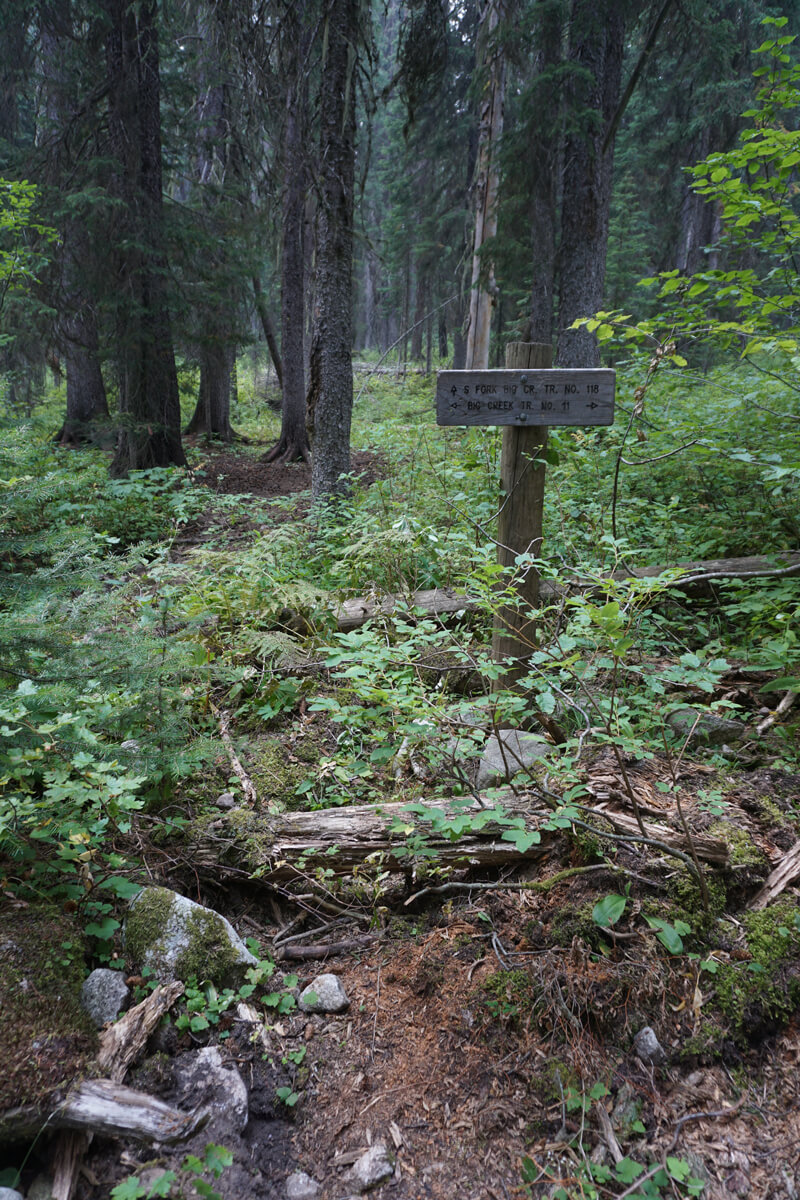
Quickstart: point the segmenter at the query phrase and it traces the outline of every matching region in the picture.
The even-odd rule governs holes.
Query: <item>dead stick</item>
[[[287,946],[276,948],[275,961],[292,960],[321,959],[330,955],[344,953],[365,948],[379,940],[380,934],[369,934],[363,936],[326,944],[313,944],[306,946]]]
[[[214,703],[210,701],[210,706],[219,723],[221,737],[229,757],[234,772],[240,781],[245,801],[253,808],[257,802],[257,796],[256,789],[238,757],[228,731],[229,721],[228,715],[220,710]]]
[[[757,726],[756,731],[758,735],[762,734],[774,724],[782,716],[792,707],[800,693],[789,690],[785,694],[773,713],[771,713]]]

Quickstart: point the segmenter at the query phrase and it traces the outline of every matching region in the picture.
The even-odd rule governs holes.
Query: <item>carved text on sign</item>
[[[436,395],[437,423],[441,425],[570,425],[575,426],[612,425],[614,414],[615,372],[607,368],[587,369],[444,371],[438,374]]]

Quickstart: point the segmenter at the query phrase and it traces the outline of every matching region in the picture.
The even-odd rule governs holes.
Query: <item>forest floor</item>
[[[763,914],[748,907],[767,874],[800,838],[800,777],[771,766],[770,734],[745,748],[727,774],[710,765],[703,747],[684,756],[681,775],[684,816],[695,836],[712,829],[733,847],[728,868],[706,868],[712,911],[702,911],[697,894],[660,854],[645,846],[622,848],[611,863],[610,843],[562,839],[534,863],[492,874],[456,873],[457,890],[408,902],[408,879],[388,880],[372,914],[375,945],[296,966],[302,987],[323,969],[339,975],[351,1002],[347,1014],[333,1017],[288,1012],[273,1024],[274,1074],[266,1077],[263,1056],[241,1039],[223,1043],[261,1097],[253,1112],[263,1142],[252,1146],[252,1172],[238,1170],[216,1184],[225,1200],[284,1200],[287,1174],[302,1169],[321,1184],[320,1200],[342,1200],[359,1192],[349,1175],[351,1165],[373,1142],[384,1141],[396,1162],[393,1176],[370,1192],[379,1200],[422,1200],[687,1196],[798,1199],[800,1186],[800,927],[790,924],[799,899],[792,886]],[[292,896],[200,880],[181,851],[143,844],[138,848],[154,880],[203,900],[267,947],[295,913]],[[308,490],[311,475],[304,465],[264,468],[245,453],[217,452],[203,466],[209,488],[222,493],[278,497]],[[130,1173],[156,1161],[149,1150],[96,1140],[77,1190],[78,1200],[99,1200]],[[678,828],[674,803],[656,785],[669,779],[668,763],[627,762],[646,813]],[[648,918],[658,911],[706,940],[704,953],[666,953]],[[626,903],[625,918],[605,929],[592,916],[598,900],[622,892]],[[632,1049],[633,1036],[645,1025],[655,1030],[664,1061],[644,1063]],[[615,770],[600,747],[586,761],[600,793]],[[265,1093],[287,1077],[301,1096],[296,1108],[286,1108]],[[714,824],[702,799],[719,784],[726,788],[727,810]],[[383,471],[379,457],[355,454],[353,467],[371,481]],[[175,555],[204,542],[204,518],[188,527]],[[197,1045],[198,1039],[185,1034],[160,1048],[153,1061]],[[335,940],[364,932],[363,907],[348,926],[346,906]],[[306,496],[276,515],[279,521],[305,516]],[[159,1070],[151,1063],[143,1073],[157,1093]],[[744,696],[747,684],[731,677],[726,684]],[[761,700],[751,685],[753,714]],[[287,1067],[289,1051],[303,1062]]]

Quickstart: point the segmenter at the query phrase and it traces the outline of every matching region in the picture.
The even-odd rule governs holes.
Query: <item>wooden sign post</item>
[[[498,562],[512,569],[519,554],[541,555],[545,468],[544,459],[549,425],[581,426],[612,425],[614,413],[615,371],[608,369],[552,369],[552,346],[519,342],[506,346],[506,370],[444,371],[438,374],[436,397],[438,425],[504,425],[501,458],[501,505],[498,520]],[[510,658],[521,660],[534,649],[534,629],[529,612],[539,604],[539,574],[530,566],[517,583],[519,605],[503,607],[498,614],[500,624],[493,634],[493,658],[495,662]],[[525,669],[521,664],[502,680],[506,684]]]

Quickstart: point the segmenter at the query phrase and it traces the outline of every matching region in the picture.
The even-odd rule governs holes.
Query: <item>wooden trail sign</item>
[[[438,425],[504,426],[500,468],[502,501],[498,517],[497,540],[498,562],[512,569],[519,554],[541,555],[545,469],[544,458],[549,426],[611,426],[614,415],[615,371],[608,369],[551,369],[552,351],[550,344],[511,343],[506,348],[506,370],[445,371],[438,374],[436,396]],[[535,647],[535,629],[528,613],[539,604],[539,573],[530,566],[515,584],[520,603],[501,607],[493,639],[493,659],[497,662],[512,658],[519,662],[496,685],[509,685],[525,671],[522,661]]]
[[[558,425],[579,426],[609,425],[613,423],[615,372],[609,369],[507,370],[445,371],[438,374],[436,395],[437,423],[441,425],[554,426]]]

